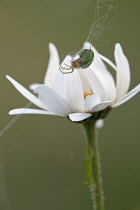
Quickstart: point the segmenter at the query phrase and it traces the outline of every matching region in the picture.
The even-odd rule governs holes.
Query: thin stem
[[[92,120],[92,122],[85,122],[83,123],[85,130],[87,139],[86,144],[86,155],[85,159],[86,169],[86,173],[89,189],[90,189],[93,202],[93,209],[96,210],[104,210],[104,200],[102,183],[101,170],[100,159],[99,155],[97,139],[96,132],[95,124]]]

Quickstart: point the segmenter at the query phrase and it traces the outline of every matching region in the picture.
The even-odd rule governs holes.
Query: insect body
[[[61,67],[61,64],[59,70],[64,74],[72,73],[74,70],[75,69],[80,69],[78,68],[84,69],[90,66],[93,61],[94,57],[94,54],[92,50],[91,51],[91,47],[90,49],[86,49],[79,54],[80,57],[78,59],[74,60],[71,61],[71,66],[69,66],[65,64],[68,68]],[[64,72],[60,69],[70,70],[72,71]]]

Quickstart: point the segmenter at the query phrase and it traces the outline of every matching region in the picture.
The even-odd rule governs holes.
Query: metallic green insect
[[[60,68],[59,68],[62,73],[65,74],[71,73],[75,70],[73,69],[80,69],[78,68],[84,69],[90,66],[93,61],[94,57],[94,54],[90,46],[90,49],[86,49],[79,54],[80,57],[78,59],[74,60],[71,61],[71,66],[69,66],[65,64],[68,68],[61,67],[61,66],[60,64]],[[64,72],[60,69],[70,70],[72,71]]]

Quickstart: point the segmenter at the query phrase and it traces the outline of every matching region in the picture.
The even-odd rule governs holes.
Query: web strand
[[[0,132],[0,138],[10,127],[11,129],[11,127],[22,115],[23,114],[19,114],[14,117],[12,119]],[[25,108],[29,108],[30,107],[32,103],[30,101],[25,107]]]
[[[116,17],[118,6],[116,5],[114,5],[114,0],[97,0],[96,4],[94,21],[90,29],[89,34],[87,37],[86,42],[89,42],[95,46],[102,46],[101,38],[102,38],[107,35],[107,31],[108,32],[110,33],[110,29],[113,28],[113,27],[116,22]],[[0,136],[2,136],[17,120],[23,115],[19,114],[14,117],[13,118],[0,132]],[[71,57],[73,57],[80,53],[83,49],[80,49],[76,54]],[[30,107],[31,103],[29,103],[24,107],[26,108]],[[41,57],[38,61],[30,65],[36,64],[43,58]],[[108,40],[106,40],[106,43],[108,43]]]
[[[95,12],[95,16],[94,18],[95,20],[90,29],[89,35],[88,36],[86,40],[88,42],[90,42],[95,45],[97,41],[113,27],[116,21],[116,15],[118,7],[117,5],[113,6],[114,3],[113,0],[97,0],[97,2]]]

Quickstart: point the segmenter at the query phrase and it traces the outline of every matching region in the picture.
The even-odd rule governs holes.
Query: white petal
[[[131,98],[137,94],[140,90],[140,84],[138,85],[133,89],[129,92],[116,103],[113,103],[115,104],[111,107],[115,107],[119,106],[124,103],[131,99]]]
[[[116,90],[114,80],[112,76],[108,70],[107,69],[101,58],[99,56],[97,51],[91,44],[86,42],[84,45],[84,47],[89,49],[91,47],[94,53],[94,59],[92,63],[89,68],[91,68],[93,72],[93,76],[91,77],[95,77],[99,86],[100,87],[95,86],[93,82],[91,82],[90,76],[88,76],[87,68],[86,70],[85,68],[85,73],[87,72],[86,76],[88,77],[89,81],[92,86],[90,87],[92,88],[94,93],[99,94],[101,96],[101,100],[109,100],[114,101],[116,97]]]
[[[6,75],[6,77],[14,86],[22,95],[34,104],[39,107],[43,109],[47,110],[47,107],[35,96],[20,84],[12,78],[10,76]]]
[[[84,111],[86,112],[90,112],[92,108],[96,105],[100,103],[100,96],[95,94],[96,95],[90,95],[86,97],[84,107]]]
[[[30,85],[29,84],[29,89],[33,91],[34,91],[37,86],[42,85],[38,83],[34,83]]]
[[[105,90],[100,80],[91,68],[90,67],[85,70],[83,70],[88,80],[94,94],[96,94],[100,95],[102,101],[106,100],[106,95]]]
[[[117,76],[116,81],[116,87],[117,91],[116,96],[116,101],[118,100],[126,94],[129,88],[130,82],[130,69],[128,61],[125,55],[124,54],[122,49],[119,43],[115,45],[115,49],[114,54],[117,67],[118,71],[115,73],[117,73],[116,78]]]
[[[53,85],[52,88],[53,89],[60,95],[64,98],[64,74],[62,74],[59,70],[59,74],[58,72]]]
[[[46,105],[49,109],[49,110],[53,112],[57,115],[64,117],[69,116],[67,115],[71,113],[71,111],[67,103],[58,93],[49,87],[48,87],[44,85],[42,85],[38,86],[35,90],[36,93],[38,93],[38,96],[42,103]]]
[[[96,125],[97,130],[98,129],[101,129],[104,125],[104,120],[102,119],[98,120],[97,120],[95,125]]]
[[[82,84],[84,94],[85,93],[92,94],[93,92],[91,88],[90,84],[85,74],[85,70],[84,72],[83,69],[78,69],[80,70],[77,70],[79,74]]]
[[[64,81],[65,76],[69,74],[66,74],[66,75],[62,73],[63,72],[65,71],[62,69],[61,69],[62,71],[62,72],[60,70],[58,71],[56,77],[52,88],[60,95],[63,97],[65,97],[65,94]],[[64,64],[70,65],[72,57],[68,55],[67,55],[60,65],[61,66],[65,68],[68,67]]]
[[[75,69],[73,73],[65,74],[61,73],[64,72],[69,72],[65,69],[61,69],[62,71],[63,72],[59,71],[56,77],[54,84],[53,89],[66,100],[69,105],[70,108],[72,113],[75,112],[83,112],[84,110],[84,98],[83,89],[79,74],[78,73],[76,69]],[[67,65],[70,66],[71,64],[72,57],[68,55],[65,58],[62,62],[60,66],[63,68],[67,68],[66,64]]]
[[[107,63],[115,70],[117,71],[118,70],[114,63],[104,56],[98,53],[99,57]]]
[[[71,121],[75,121],[76,122],[81,121],[90,117],[91,115],[92,117],[92,114],[86,113],[72,113],[74,114],[69,114],[69,117]]]
[[[17,108],[19,109],[14,109],[9,112],[9,115],[26,114],[35,114],[50,115],[55,115],[53,112],[41,110],[33,109],[21,108]]]
[[[84,97],[82,85],[79,75],[76,69],[74,72],[69,74],[63,75],[64,79],[64,90],[65,98],[70,107],[73,113],[74,112],[83,112],[84,110]]]
[[[57,72],[59,69],[59,57],[57,49],[53,43],[50,43],[49,45],[50,57],[49,61],[48,66],[44,80],[44,84],[46,84],[48,86],[52,87],[54,80],[56,76]]]
[[[103,110],[109,106],[112,102],[113,101],[103,101],[105,102],[101,102],[101,103],[96,105],[93,107],[92,112],[97,112]]]
[[[92,48],[93,50],[93,47],[96,52],[98,52],[96,50],[90,42],[85,42],[83,46],[83,49],[88,49]]]

